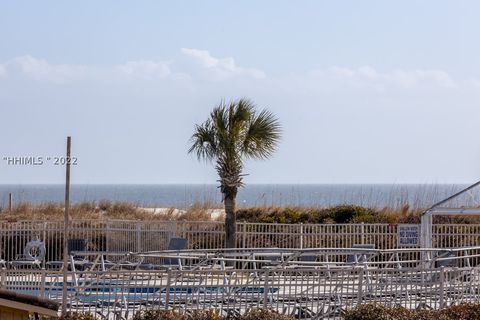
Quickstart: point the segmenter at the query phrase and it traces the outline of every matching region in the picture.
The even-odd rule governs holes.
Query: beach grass
[[[275,206],[240,207],[236,212],[238,221],[265,223],[318,223],[322,224],[341,223],[419,223],[423,209],[406,205],[393,207],[373,208],[346,204],[328,207]],[[224,214],[222,208],[211,202],[195,202],[186,209],[170,208],[147,208],[128,202],[119,202],[103,200],[98,202],[83,202],[72,204],[70,208],[71,219],[86,220],[103,220],[164,221],[168,220],[185,221],[224,221]],[[28,202],[22,202],[15,205],[11,211],[7,208],[0,208],[0,219],[11,221],[34,220],[62,220],[64,212],[63,204],[50,202],[35,204]],[[473,216],[435,216],[436,223],[480,223],[480,219]]]
[[[220,214],[211,214],[219,211],[218,207],[209,202],[197,202],[185,209],[169,208],[148,208],[142,207],[133,203],[103,200],[98,202],[81,202],[70,205],[70,215],[72,219],[93,220],[141,220],[145,221],[152,220],[175,220],[198,221],[209,221],[222,220],[225,218]],[[62,203],[48,202],[38,204],[34,204],[30,202],[21,202],[12,207],[11,211],[7,208],[0,208],[0,219],[13,221],[28,220],[63,220],[64,211],[64,207]]]

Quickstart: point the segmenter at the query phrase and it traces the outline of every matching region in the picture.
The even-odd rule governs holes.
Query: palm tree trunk
[[[236,248],[236,217],[235,213],[236,197],[235,195],[231,195],[225,194],[225,198],[224,201],[226,217],[225,222],[225,244],[226,248]]]

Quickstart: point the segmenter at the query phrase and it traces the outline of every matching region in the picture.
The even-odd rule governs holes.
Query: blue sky
[[[215,183],[214,170],[185,153],[194,124],[204,121],[210,109],[222,99],[248,97],[277,114],[284,127],[284,138],[274,158],[265,162],[246,163],[247,183],[441,183],[471,182],[480,176],[480,141],[476,132],[480,115],[480,43],[478,39],[480,3],[473,1],[211,1],[138,1],[83,1],[75,4],[58,1],[2,1],[0,5],[0,106],[3,121],[0,127],[0,183],[62,183],[63,168],[49,164],[38,166],[11,166],[1,159],[5,156],[55,156],[63,154],[65,135],[73,135],[73,150],[79,161],[73,172],[73,183]]]

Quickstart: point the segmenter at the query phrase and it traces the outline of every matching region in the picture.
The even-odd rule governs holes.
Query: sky
[[[108,183],[154,184],[216,183],[216,174],[211,164],[200,162],[187,152],[194,125],[205,121],[211,109],[221,101],[246,97],[275,114],[283,126],[283,136],[278,150],[270,160],[245,163],[246,183],[466,183],[476,181],[480,176],[480,45],[478,40],[480,1],[420,1],[269,1],[80,1],[0,1],[0,184],[63,183],[64,167],[53,162],[64,155],[66,136],[72,136],[72,152],[78,163],[72,167],[72,183]],[[43,165],[11,165],[7,160],[15,157],[42,157]]]

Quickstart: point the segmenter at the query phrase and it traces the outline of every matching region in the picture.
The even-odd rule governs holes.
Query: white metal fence
[[[135,252],[162,250],[166,249],[171,237],[182,237],[188,239],[188,249],[224,248],[224,224],[220,222],[156,221],[118,221],[74,220],[71,224],[69,239],[85,239],[89,244],[88,251]],[[243,248],[267,247],[290,248],[349,248],[356,244],[372,244],[378,249],[393,249],[398,247],[398,226],[387,224],[271,224],[238,222],[237,227],[237,246]],[[23,253],[26,242],[36,239],[43,241],[46,247],[46,261],[62,260],[62,252],[63,222],[55,221],[32,221],[8,222],[2,221],[0,225],[0,258],[9,261],[15,260],[18,255]],[[480,224],[438,224],[433,227],[433,247],[444,248],[475,246],[480,244]]]
[[[480,246],[451,249],[396,249],[384,250],[359,248],[289,249],[284,248],[168,250],[135,254],[119,254],[119,256],[142,258],[135,269],[122,269],[133,264],[114,263],[107,268],[94,258],[108,253],[84,253],[91,263],[89,268],[78,270],[72,267],[65,279],[63,271],[44,269],[0,269],[0,288],[21,293],[45,297],[61,302],[71,311],[84,312],[100,315],[102,319],[129,320],[137,311],[157,309],[190,312],[195,310],[214,309],[226,316],[237,316],[253,308],[267,308],[302,319],[336,318],[346,310],[359,304],[373,302],[391,305],[400,305],[410,309],[425,308],[440,308],[455,303],[480,301],[480,272]],[[182,262],[175,265],[157,265],[147,269],[141,269],[143,258],[169,259],[174,258]],[[67,284],[66,299],[63,299],[63,284]],[[71,266],[76,264],[71,259]]]
[[[194,310],[214,309],[225,315],[235,316],[254,308],[267,308],[302,319],[321,319],[338,317],[347,309],[363,303],[380,303],[388,305],[400,305],[409,309],[426,308],[440,308],[444,306],[466,302],[479,302],[480,296],[477,289],[480,284],[478,270],[473,268],[449,269],[442,268],[434,269],[376,269],[324,267],[301,269],[265,270],[261,273],[233,269],[225,270],[197,270],[193,272],[188,270],[148,271],[84,271],[75,285],[71,272],[69,278],[67,307],[70,311],[91,313],[101,315],[103,319],[131,319],[136,312],[143,309],[175,310],[179,312],[190,312]],[[60,302],[62,294],[61,288],[63,280],[61,272],[14,270],[2,270],[0,274],[2,288],[49,298]]]

